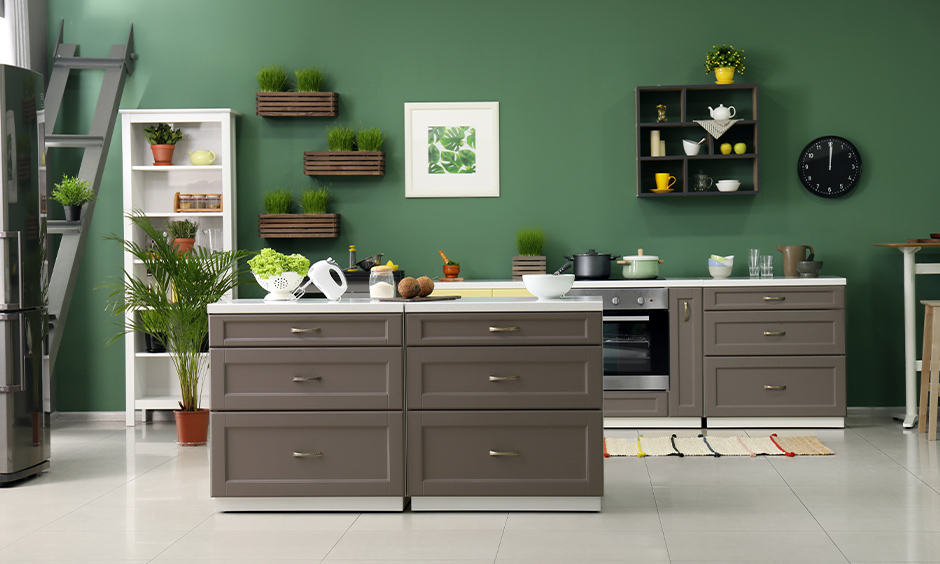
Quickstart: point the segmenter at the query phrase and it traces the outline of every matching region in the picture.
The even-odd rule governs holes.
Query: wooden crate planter
[[[522,275],[527,274],[545,274],[547,261],[545,256],[514,256],[512,260],[512,280],[522,280]]]
[[[259,214],[259,237],[264,238],[338,238],[340,233],[340,214]]]
[[[267,117],[316,117],[320,116],[329,117],[337,115],[338,101],[338,94],[334,92],[257,92],[256,97],[256,115]]]
[[[304,174],[311,176],[384,176],[385,162],[385,153],[380,151],[330,151],[320,152],[304,152]]]

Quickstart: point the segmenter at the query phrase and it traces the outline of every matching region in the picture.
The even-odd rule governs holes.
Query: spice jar
[[[206,209],[207,202],[206,201],[206,194],[192,194],[193,205],[193,209]]]
[[[221,210],[221,194],[206,194],[206,208],[210,210]]]
[[[178,209],[183,210],[187,210],[192,209],[192,195],[186,194],[179,194],[178,201]]]
[[[371,299],[388,298],[395,298],[396,292],[392,267],[386,266],[375,266],[370,269],[369,290]]]

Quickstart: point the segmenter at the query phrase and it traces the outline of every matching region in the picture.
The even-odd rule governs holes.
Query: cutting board
[[[387,302],[410,302],[433,301],[455,300],[460,298],[460,296],[454,295],[447,295],[443,296],[431,296],[407,298],[398,297],[392,298],[378,298],[378,301]]]
[[[450,278],[444,277],[440,277],[437,281],[444,282],[461,282],[465,280],[465,278],[461,277]]]

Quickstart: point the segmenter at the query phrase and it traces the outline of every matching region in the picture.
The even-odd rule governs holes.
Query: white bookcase
[[[202,229],[221,229],[221,250],[236,249],[235,152],[235,119],[239,114],[229,109],[187,109],[145,110],[121,110],[122,126],[123,209],[125,215],[139,209],[151,219],[151,223],[161,231],[167,221],[186,218],[199,223],[196,245],[208,244]],[[135,333],[125,336],[126,425],[135,425],[136,411],[141,410],[146,421],[148,411],[177,409],[181,396],[177,377],[168,353],[147,353],[143,335]],[[164,122],[183,132],[183,139],[176,144],[172,166],[154,166],[152,153],[143,133],[144,128]],[[174,211],[174,197],[177,192],[181,194],[221,194],[221,212],[196,209],[180,212]],[[212,165],[195,166],[190,163],[189,152],[198,150],[212,150],[218,155]],[[124,270],[141,279],[146,278],[146,268],[131,255],[124,253]],[[124,238],[144,244],[144,234],[125,219]],[[209,394],[202,395],[201,407],[209,407]]]

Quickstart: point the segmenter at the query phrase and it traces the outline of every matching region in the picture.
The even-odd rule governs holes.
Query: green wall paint
[[[123,96],[123,108],[230,107],[244,114],[237,124],[238,240],[241,247],[256,250],[267,245],[256,236],[263,191],[282,185],[298,192],[314,181],[302,174],[302,151],[326,149],[326,131],[334,122],[386,130],[386,177],[361,179],[329,178],[344,233],[339,240],[270,241],[281,252],[299,252],[314,260],[331,256],[344,263],[348,244],[356,244],[361,255],[383,252],[413,275],[440,273],[439,248],[459,262],[467,278],[509,278],[516,230],[537,224],[547,230],[549,267],[561,266],[564,254],[587,251],[633,254],[639,247],[666,260],[660,271],[666,277],[707,276],[706,259],[711,253],[744,255],[750,246],[770,251],[779,244],[813,244],[825,273],[847,276],[849,404],[855,406],[903,405],[900,252],[871,246],[939,232],[936,188],[934,128],[922,126],[932,117],[940,81],[928,58],[940,52],[940,37],[932,27],[940,18],[940,3],[930,0],[902,2],[793,0],[783,3],[728,0],[719,4],[682,0],[662,3],[627,0],[544,1],[308,0],[230,1],[48,0],[50,53],[60,18],[65,20],[65,42],[78,43],[85,56],[104,56],[112,43],[122,43],[132,22],[139,59]],[[634,88],[639,85],[708,83],[701,64],[705,51],[715,43],[731,43],[747,52],[745,81],[761,84],[762,192],[755,197],[642,200],[635,198]],[[121,230],[120,129],[116,131],[56,373],[60,411],[124,409],[123,348],[104,344],[116,330],[105,308],[105,292],[93,288],[120,272],[120,250],[101,236]],[[405,200],[404,196],[403,102],[500,101],[501,198]],[[254,116],[255,72],[273,62],[292,70],[314,64],[326,70],[325,89],[341,93],[338,118],[274,119]],[[832,202],[814,197],[801,188],[795,172],[797,154],[809,140],[830,133],[855,141],[864,158],[864,177],[853,195]],[[98,88],[94,80],[82,78],[68,89],[81,103],[67,107],[66,124],[88,123]],[[940,295],[937,281],[919,281],[922,298]],[[260,288],[247,287],[241,296],[260,297]]]

